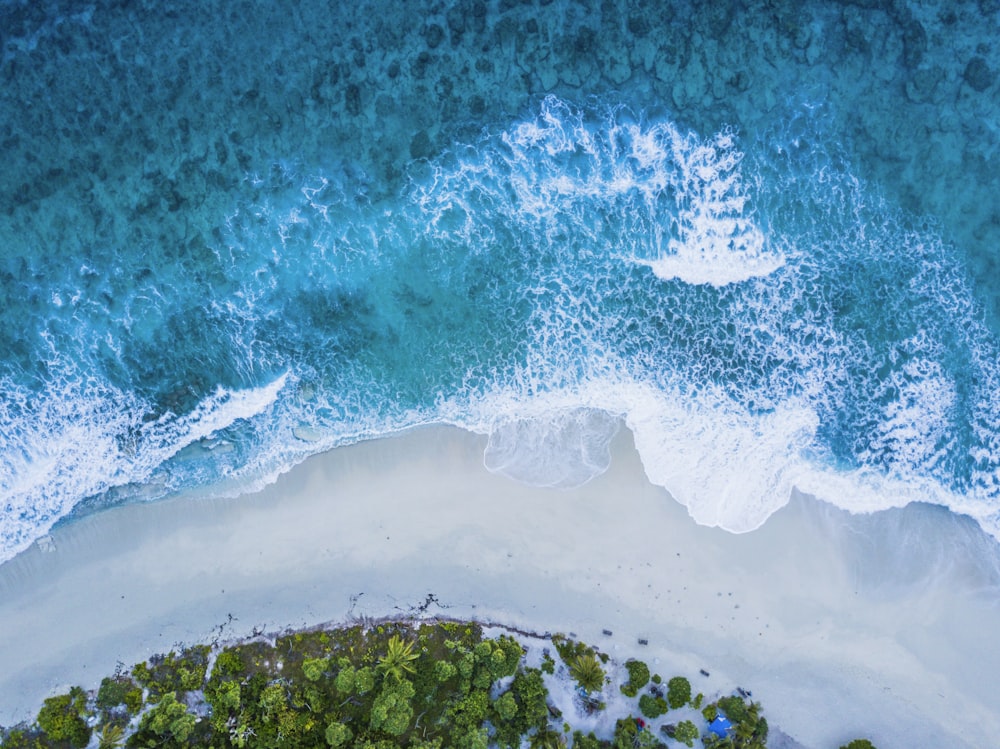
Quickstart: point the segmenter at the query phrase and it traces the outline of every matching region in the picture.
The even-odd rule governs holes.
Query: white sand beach
[[[648,483],[627,431],[617,435],[611,470],[581,488],[565,490],[532,489],[483,468],[484,439],[452,428],[435,427],[317,455],[259,494],[231,500],[174,499],[95,514],[54,530],[51,551],[36,545],[0,568],[0,724],[32,718],[44,697],[74,683],[91,689],[120,662],[127,666],[174,645],[351,619],[418,612],[499,622],[538,631],[570,631],[621,659],[639,655],[665,675],[686,674],[708,697],[743,685],[761,702],[771,723],[808,748],[837,747],[850,738],[869,737],[882,749],[919,746],[986,747],[1000,742],[1000,651],[993,642],[1000,625],[995,545],[962,519],[923,505],[861,519],[799,496],[754,533],[738,536],[696,525],[666,492]]]

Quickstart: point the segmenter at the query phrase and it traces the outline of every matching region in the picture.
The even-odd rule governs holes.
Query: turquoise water
[[[647,474],[685,504],[698,522],[751,531],[786,502],[793,486],[859,512],[927,500],[971,516],[988,532],[1000,536],[1000,204],[1000,170],[996,170],[1000,7],[993,3],[640,3],[524,2],[410,3],[14,2],[0,3],[0,419],[0,560],[11,557],[69,514],[191,490],[204,495],[249,492],[315,452],[427,423],[451,423],[489,436],[486,467],[541,486],[577,485],[607,468],[609,440],[623,422],[633,431]]]

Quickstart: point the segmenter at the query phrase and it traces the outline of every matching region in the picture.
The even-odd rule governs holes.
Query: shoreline
[[[633,655],[692,673],[707,669],[719,687],[741,683],[763,702],[774,725],[807,747],[839,746],[838,741],[868,734],[879,748],[905,746],[931,734],[956,747],[989,744],[1000,732],[1000,656],[990,644],[1000,621],[994,575],[949,548],[974,532],[960,518],[941,523],[933,508],[913,507],[860,518],[799,495],[755,532],[738,536],[694,524],[680,505],[647,481],[626,429],[615,439],[610,470],[580,488],[551,490],[527,487],[486,471],[481,460],[485,439],[450,427],[427,427],[392,438],[354,445],[311,458],[259,493],[230,500],[171,499],[103,511],[52,530],[52,552],[35,545],[0,567],[0,701],[0,725],[32,718],[44,697],[76,682],[86,689],[120,662],[127,666],[180,643],[244,637],[259,628],[268,631],[321,626],[359,616],[406,616],[429,599],[442,616],[496,622],[535,631],[573,632],[621,660]],[[928,548],[939,550],[917,566],[893,564]],[[911,542],[902,553],[892,537]]]

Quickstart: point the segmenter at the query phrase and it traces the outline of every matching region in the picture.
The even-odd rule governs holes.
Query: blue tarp
[[[721,738],[725,738],[728,732],[732,727],[731,723],[725,716],[720,714],[709,724],[708,729]]]

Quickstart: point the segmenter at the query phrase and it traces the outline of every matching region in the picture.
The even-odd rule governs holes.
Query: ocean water
[[[122,502],[148,501],[184,490],[205,496],[251,492],[316,452],[430,423],[448,423],[489,436],[484,465],[520,481],[554,487],[578,485],[608,468],[610,440],[623,424],[632,430],[648,477],[685,504],[696,521],[740,532],[755,529],[798,489],[858,513],[929,501],[970,517],[1000,538],[1000,127],[1000,2],[575,2],[552,0],[379,3],[310,2],[1,0],[0,11],[0,562],[24,549],[61,519]]]

